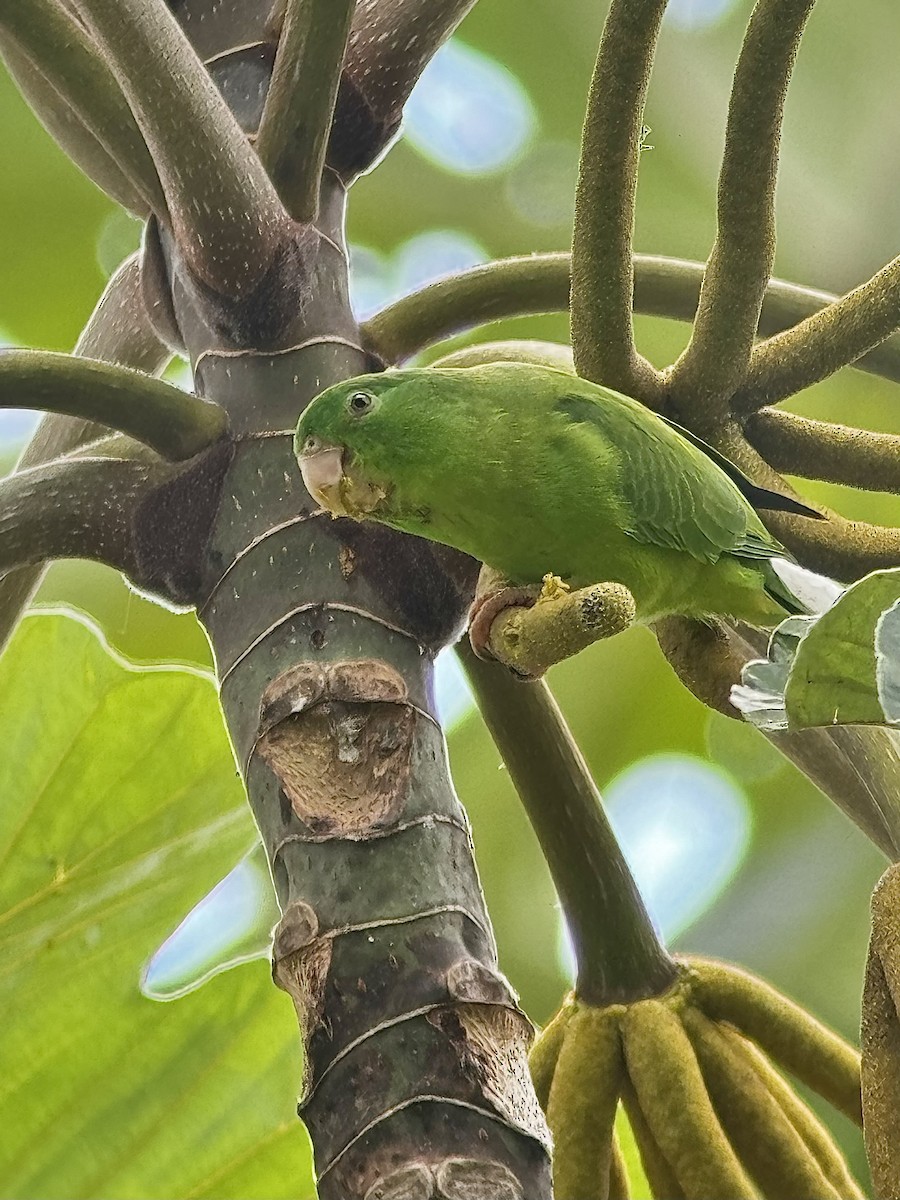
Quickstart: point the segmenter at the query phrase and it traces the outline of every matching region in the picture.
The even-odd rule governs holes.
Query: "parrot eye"
[[[375,398],[372,394],[363,391],[359,391],[350,395],[347,402],[348,408],[351,414],[356,415],[362,415],[374,408]]]
[[[305,454],[314,454],[320,447],[320,441],[315,435],[311,434],[305,438],[301,451]]]

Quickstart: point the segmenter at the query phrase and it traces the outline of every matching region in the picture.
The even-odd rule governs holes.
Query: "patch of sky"
[[[480,244],[463,232],[450,229],[431,229],[416,235],[404,242],[389,257],[364,246],[350,245],[350,289],[353,308],[358,318],[363,321],[385,305],[415,289],[444,276],[461,271],[487,261],[489,255]]]
[[[671,0],[666,9],[664,21],[671,26],[686,31],[700,30],[714,25],[726,18],[737,6],[737,0]]]
[[[435,664],[435,688],[437,715],[444,729],[448,730],[469,713],[474,707],[474,699],[456,655],[451,649],[445,649],[437,657]]]
[[[655,925],[665,942],[670,942],[706,911],[734,877],[749,848],[751,833],[750,807],[742,790],[731,775],[703,759],[681,754],[660,754],[637,761],[616,776],[604,790],[604,806]],[[561,939],[561,954],[567,974],[574,975],[571,947],[564,929]]]
[[[498,61],[456,39],[452,39],[437,52],[423,72],[406,105],[404,112],[404,135],[408,143],[432,163],[449,171],[474,176],[498,172],[517,159],[532,138],[536,127],[535,111],[527,92],[513,74]]]
[[[238,964],[268,955],[271,931],[279,916],[263,848],[257,844],[189,913],[146,964],[141,980],[141,989],[148,998],[164,1001],[175,999],[195,989],[218,973]]]

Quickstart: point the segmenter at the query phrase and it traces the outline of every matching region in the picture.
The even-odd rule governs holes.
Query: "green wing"
[[[629,398],[591,385],[590,391],[568,393],[557,400],[555,408],[574,423],[595,428],[605,442],[615,447],[624,464],[621,487],[630,522],[625,532],[639,541],[679,549],[701,561],[716,562],[724,552],[751,559],[765,559],[784,553],[781,544],[769,534],[735,481],[694,443],[666,422]],[[731,464],[734,473],[743,478]]]

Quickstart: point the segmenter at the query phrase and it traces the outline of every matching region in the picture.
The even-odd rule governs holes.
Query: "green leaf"
[[[221,718],[213,682],[206,673],[165,667],[137,668],[111,653],[89,622],[60,612],[27,617],[0,662],[0,972],[0,1062],[0,1193],[12,1200],[48,1196],[71,1198],[300,1197],[313,1195],[307,1140],[293,1113],[301,1063],[291,1002],[274,989],[264,962],[229,970],[181,1001],[160,1004],[142,995],[138,982],[145,962],[186,913],[253,842],[253,831]]]
[[[798,729],[835,724],[882,724],[888,721],[879,701],[877,687],[875,633],[881,614],[900,597],[900,569],[874,572],[851,586],[833,606],[819,618],[799,645],[787,682],[785,698],[789,729]]]

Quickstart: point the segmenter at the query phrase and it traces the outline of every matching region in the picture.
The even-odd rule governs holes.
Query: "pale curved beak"
[[[327,447],[312,453],[301,455],[298,460],[305,486],[311,495],[324,507],[332,511],[337,507],[341,508],[339,487],[343,476],[343,449],[339,447]]]

